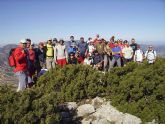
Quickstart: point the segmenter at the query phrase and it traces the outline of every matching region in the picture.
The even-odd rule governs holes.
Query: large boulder
[[[116,110],[112,105],[111,107],[110,102],[106,102],[106,103],[101,106],[101,107],[97,109],[95,113],[92,115],[95,116],[97,118],[104,118],[110,122],[115,122],[117,124],[121,124],[122,122],[123,117],[123,113],[118,111],[119,110]]]
[[[93,107],[95,106],[91,107],[93,106],[88,104],[83,105],[80,107],[78,115],[80,115],[85,117],[82,119],[81,123],[84,124],[140,124],[142,123],[141,119],[135,116],[131,115],[127,113],[125,113],[125,114],[119,111],[114,107],[109,103],[111,102],[102,102],[104,103],[99,102],[103,105],[99,105],[101,106],[95,110],[97,111],[94,111]],[[88,114],[89,116],[84,116]]]

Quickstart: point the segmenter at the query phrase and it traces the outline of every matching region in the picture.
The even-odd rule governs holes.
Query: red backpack
[[[14,67],[16,66],[15,57],[14,56],[14,52],[16,48],[12,48],[9,53],[8,61],[9,65],[9,66]]]

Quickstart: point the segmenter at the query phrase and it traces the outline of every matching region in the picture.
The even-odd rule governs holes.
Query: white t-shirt
[[[91,54],[95,49],[94,45],[88,45],[89,52],[90,56]]]
[[[145,58],[148,60],[155,60],[156,58],[156,51],[152,50],[150,51],[146,51],[145,54]]]
[[[84,61],[84,65],[91,65],[92,61],[92,60],[87,59],[89,58],[85,58]]]
[[[143,60],[143,51],[140,49],[139,49],[135,51],[134,60],[137,62],[142,62]]]
[[[131,47],[130,46],[128,47],[124,47],[122,50],[123,55],[124,53],[124,58],[127,59],[131,59],[133,54],[133,51]]]
[[[54,57],[57,57],[57,59],[63,59],[67,58],[67,51],[65,45],[62,45],[58,44],[58,45],[54,47]]]

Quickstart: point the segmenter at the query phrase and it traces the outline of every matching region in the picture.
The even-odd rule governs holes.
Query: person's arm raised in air
[[[68,52],[66,47],[65,45],[64,51],[67,63],[68,63]]]

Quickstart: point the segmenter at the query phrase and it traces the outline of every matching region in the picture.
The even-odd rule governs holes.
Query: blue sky
[[[77,40],[79,37],[84,36],[86,40],[89,37],[94,37],[98,33],[103,37],[108,40],[112,35],[115,35],[117,39],[120,38],[130,40],[133,36],[139,43],[150,43],[154,44],[158,43],[161,44],[165,44],[165,0],[0,0],[0,43],[18,43],[20,39],[25,38],[32,38],[33,42],[37,42],[51,38],[55,38],[53,37],[68,39],[70,35],[74,35]]]

